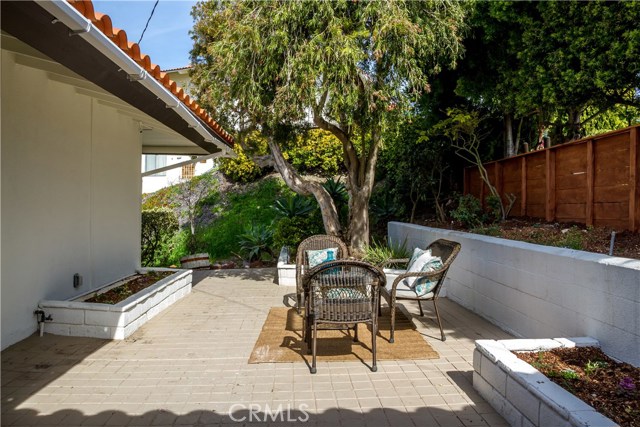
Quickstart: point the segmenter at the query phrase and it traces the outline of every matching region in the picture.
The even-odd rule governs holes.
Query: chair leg
[[[374,372],[377,372],[377,361],[376,344],[377,326],[377,322],[374,320],[372,323],[372,356],[373,358],[371,370]]]
[[[391,323],[390,336],[389,343],[394,343],[395,320],[396,303],[395,300],[391,300],[390,304],[391,310],[391,320],[390,318]]]
[[[358,323],[354,324],[354,336],[353,341],[355,342],[359,342],[358,333]]]
[[[316,363],[317,340],[318,329],[317,328],[317,323],[314,318],[312,329],[312,336],[313,334],[312,343],[312,364],[311,371],[310,369],[311,374],[315,374],[317,372]]]
[[[438,323],[441,333],[441,337],[442,341],[445,341],[446,339],[445,334],[444,334],[441,321],[437,306],[436,301],[436,299],[433,300],[434,306],[434,307]]]
[[[420,311],[420,316],[424,316],[424,314],[423,309],[421,304],[421,300],[418,299],[418,303]]]

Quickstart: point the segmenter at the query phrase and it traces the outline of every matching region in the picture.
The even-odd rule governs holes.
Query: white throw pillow
[[[411,269],[414,263],[422,256],[426,254],[430,255],[431,257],[431,249],[427,249],[425,250],[418,247],[416,247],[413,253],[407,266],[407,270]]]
[[[434,258],[438,258],[433,256],[430,250],[428,250],[418,257],[409,267],[406,273],[413,273],[422,272],[425,265]],[[409,287],[413,289],[415,280],[416,281],[417,277],[409,277],[404,279],[404,283]]]

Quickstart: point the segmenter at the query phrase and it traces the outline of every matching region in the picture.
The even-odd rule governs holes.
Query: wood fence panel
[[[519,158],[513,158],[511,159],[506,159],[502,164],[502,176],[503,180],[502,184],[503,188],[503,194],[513,194],[516,198],[516,202],[512,208],[511,215],[516,216],[522,216],[523,214],[521,204],[517,202],[521,200],[522,192],[521,180],[522,180],[521,171],[521,162]]]
[[[516,201],[510,216],[532,216],[550,221],[575,222],[612,227],[618,229],[640,230],[640,125],[624,129],[490,163],[486,165],[491,183],[496,186],[503,198],[506,193],[516,195]],[[485,200],[489,193],[479,181],[479,174],[475,168],[468,168],[465,172],[465,192]]]

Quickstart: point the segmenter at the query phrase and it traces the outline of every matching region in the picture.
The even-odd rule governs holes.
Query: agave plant
[[[385,243],[379,243],[375,241],[372,241],[371,245],[366,247],[364,253],[363,260],[375,265],[381,266],[391,259],[400,259],[409,258],[410,252],[406,246],[406,240],[401,244],[394,244],[388,245]]]
[[[348,200],[348,193],[346,188],[344,184],[339,180],[341,179],[336,180],[330,178],[325,181],[323,185],[324,189],[328,192],[336,204],[340,205],[344,203]]]
[[[239,243],[241,251],[246,254],[249,262],[262,259],[264,253],[268,254],[274,259],[274,254],[272,249],[274,233],[272,227],[260,224],[248,226],[240,236],[239,234]]]
[[[282,217],[291,218],[305,215],[313,211],[316,207],[314,200],[297,194],[291,197],[282,197],[275,201],[274,208]]]

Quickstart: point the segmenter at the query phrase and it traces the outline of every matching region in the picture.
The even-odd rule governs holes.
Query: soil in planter
[[[604,354],[599,348],[592,347],[561,348],[542,352],[515,352],[516,356],[530,364],[560,386],[593,407],[599,412],[624,427],[640,427],[640,368],[636,368],[628,364],[616,362]]]
[[[607,227],[588,227],[582,224],[572,223],[549,223],[533,218],[511,218],[503,222],[484,226],[473,229],[468,229],[456,222],[443,224],[430,219],[415,222],[419,224],[439,228],[459,230],[480,234],[544,245],[569,248],[603,254],[609,254],[612,229]],[[613,256],[640,259],[640,233],[633,233],[629,231],[619,231],[616,235]]]
[[[128,277],[127,282],[108,291],[101,294],[98,294],[91,298],[83,302],[110,304],[116,304],[121,301],[142,290],[175,273],[172,271],[152,271],[145,274],[139,274]]]

